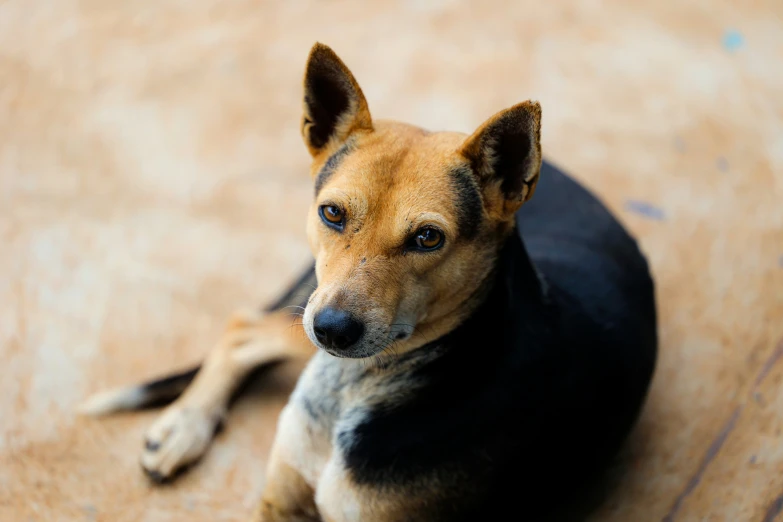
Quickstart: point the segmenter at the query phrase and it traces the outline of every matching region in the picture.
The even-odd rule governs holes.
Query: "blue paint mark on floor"
[[[779,267],[783,268],[783,255],[781,255],[778,260],[778,263]]]
[[[674,141],[674,145],[676,149],[679,153],[684,153],[687,151],[687,147],[685,141],[681,137],[677,136]]]
[[[725,50],[729,52],[733,52],[737,50],[743,46],[744,42],[744,38],[742,34],[738,31],[732,30],[727,30],[724,34],[722,40],[722,44]]]
[[[723,172],[727,172],[729,169],[729,164],[727,159],[723,157],[719,157],[716,162],[717,168]]]
[[[86,519],[92,522],[93,521],[97,520],[97,516],[98,512],[95,506],[91,504],[87,504],[82,506],[82,510],[85,515]]]
[[[665,214],[663,210],[647,202],[636,200],[627,200],[625,206],[625,210],[641,215],[650,219],[661,221],[665,220]]]

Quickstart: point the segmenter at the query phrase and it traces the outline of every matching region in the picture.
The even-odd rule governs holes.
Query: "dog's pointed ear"
[[[539,177],[542,158],[540,142],[541,116],[541,108],[538,102],[529,101],[521,103],[494,115],[477,129],[462,145],[459,152],[470,164],[471,168],[481,187],[487,211],[498,219],[508,220],[520,206],[532,196]]]
[[[365,97],[351,72],[330,47],[317,42],[313,47],[308,58],[304,80],[304,113],[302,123],[302,135],[311,155],[316,156],[333,145],[345,142],[355,131],[372,131],[372,121]]]

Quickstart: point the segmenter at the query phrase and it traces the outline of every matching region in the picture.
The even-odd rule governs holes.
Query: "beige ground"
[[[171,488],[150,488],[138,468],[138,448],[154,412],[93,421],[76,418],[72,409],[86,395],[101,388],[132,382],[201,359],[231,309],[268,300],[308,261],[302,216],[310,196],[306,152],[298,136],[300,81],[307,50],[317,38],[333,46],[357,74],[376,117],[394,117],[434,128],[470,131],[492,112],[529,97],[543,102],[545,153],[595,190],[640,238],[658,280],[661,344],[660,366],[644,418],[629,447],[629,475],[595,519],[615,522],[676,521],[772,521],[783,506],[783,310],[783,5],[777,0],[728,3],[656,1],[506,2],[410,1],[406,2],[228,1],[7,0],[0,3],[0,515],[0,520],[206,521],[242,519],[264,485],[263,468],[278,412],[296,373],[283,373],[241,400],[204,463]]]

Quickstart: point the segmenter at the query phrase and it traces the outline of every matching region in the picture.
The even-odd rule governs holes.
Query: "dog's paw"
[[[162,483],[172,479],[178,471],[199,459],[205,452],[214,436],[220,420],[221,415],[212,415],[201,409],[174,405],[165,411],[146,433],[141,462],[144,472],[155,482]]]

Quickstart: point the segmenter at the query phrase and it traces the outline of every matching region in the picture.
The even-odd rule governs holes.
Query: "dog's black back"
[[[517,212],[518,229],[533,262],[552,284],[564,290],[585,306],[585,312],[600,323],[612,323],[615,327],[629,330],[625,334],[629,339],[636,335],[650,343],[650,357],[655,358],[656,320],[652,282],[647,264],[635,241],[608,211],[601,202],[576,182],[545,161],[541,170],[541,177],[535,196]]]
[[[649,386],[656,358],[656,319],[652,281],[646,263],[635,242],[595,197],[549,164],[544,164],[535,197],[517,214],[519,233],[508,241],[498,261],[496,282],[476,314],[447,336],[402,357],[398,362],[417,368],[409,376],[416,392],[402,402],[397,398],[378,403],[341,448],[355,481],[395,487],[436,484],[441,494],[451,498],[421,515],[428,520],[483,519],[508,515],[520,520],[546,513],[599,471],[615,454],[635,422]],[[435,350],[442,354],[434,360],[421,355]],[[417,356],[427,361],[416,367]]]

